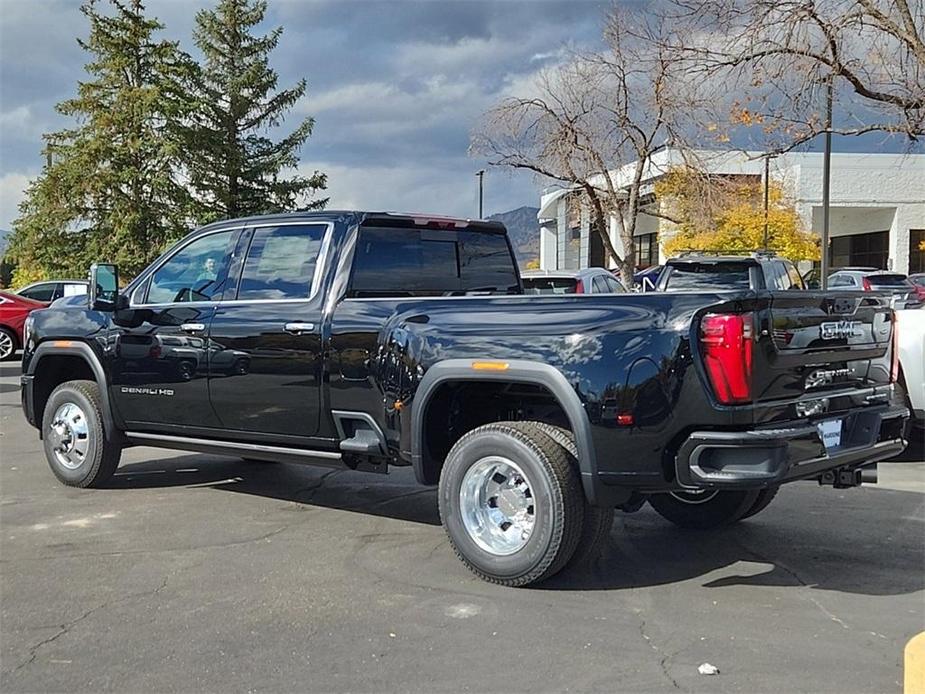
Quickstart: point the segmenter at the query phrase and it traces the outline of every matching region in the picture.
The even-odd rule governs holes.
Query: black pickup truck
[[[411,466],[422,485],[438,485],[439,512],[453,548],[465,564],[484,579],[515,586],[539,581],[589,557],[611,527],[614,510],[634,511],[647,501],[660,515],[684,527],[711,528],[754,515],[768,505],[782,483],[806,478],[841,487],[860,484],[861,466],[901,452],[907,411],[897,387],[892,315],[885,299],[871,294],[755,291],[547,296],[525,295],[504,227],[498,223],[382,213],[324,212],[241,219],[212,224],[190,234],[119,291],[117,267],[93,265],[89,298],[67,298],[29,316],[23,362],[22,409],[39,432],[51,470],[65,485],[103,486],[117,468],[123,447],[142,445],[234,455],[250,459],[338,466],[383,473],[393,466]]]

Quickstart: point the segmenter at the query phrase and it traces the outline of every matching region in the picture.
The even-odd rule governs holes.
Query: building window
[[[920,273],[925,272],[925,250],[920,249],[925,240],[925,229],[910,229],[909,254],[909,274]]]
[[[867,233],[833,237],[831,241],[830,255],[831,265],[833,269],[852,266],[869,267],[886,270],[889,253],[889,231]]]
[[[658,264],[659,256],[657,237],[657,233],[651,233],[636,237],[636,263],[637,269],[643,269]]]

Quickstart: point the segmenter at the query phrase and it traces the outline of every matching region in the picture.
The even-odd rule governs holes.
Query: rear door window
[[[773,288],[779,290],[787,290],[792,288],[792,281],[787,272],[785,264],[781,261],[773,261],[772,265],[774,269],[775,278],[774,279],[774,286],[768,288]]]
[[[258,228],[254,230],[245,262],[237,295],[238,300],[272,300],[307,299],[312,293],[316,269],[327,227],[323,224],[301,224]]]
[[[599,294],[604,293],[611,293],[604,277],[600,276],[596,276],[593,278],[594,292]]]
[[[514,260],[504,235],[472,231],[361,227],[356,245],[348,297],[445,296],[483,294],[510,294],[519,292]]]
[[[750,289],[750,269],[752,265],[748,263],[732,263],[681,263],[669,266],[664,290],[671,292],[733,290]]]
[[[784,265],[792,284],[790,289],[801,290],[805,289],[805,285],[803,279],[796,268],[792,263],[784,261]]]

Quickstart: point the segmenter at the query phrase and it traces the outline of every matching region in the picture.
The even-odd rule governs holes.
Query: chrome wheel
[[[5,330],[0,330],[0,360],[4,360],[10,357],[15,350],[15,347],[12,336]]]
[[[719,492],[716,490],[710,490],[702,489],[700,490],[690,490],[679,492],[670,492],[669,495],[673,498],[683,503],[694,505],[705,503],[714,498]]]
[[[464,526],[471,539],[482,549],[495,555],[504,556],[513,554],[523,548],[531,537],[535,525],[536,509],[530,483],[520,467],[510,459],[498,456],[488,456],[477,461],[467,470],[461,484],[459,495],[460,509]]]
[[[64,467],[71,470],[77,469],[85,462],[90,446],[90,438],[89,427],[86,415],[80,407],[73,403],[65,403],[57,409],[49,425],[48,437],[56,460]]]

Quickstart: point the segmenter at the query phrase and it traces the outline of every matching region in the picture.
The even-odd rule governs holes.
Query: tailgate
[[[766,346],[757,350],[754,373],[754,393],[757,401],[763,401],[798,397],[808,393],[871,387],[890,383],[891,374],[892,314],[889,297],[862,292],[772,292],[766,322],[758,340]]]

